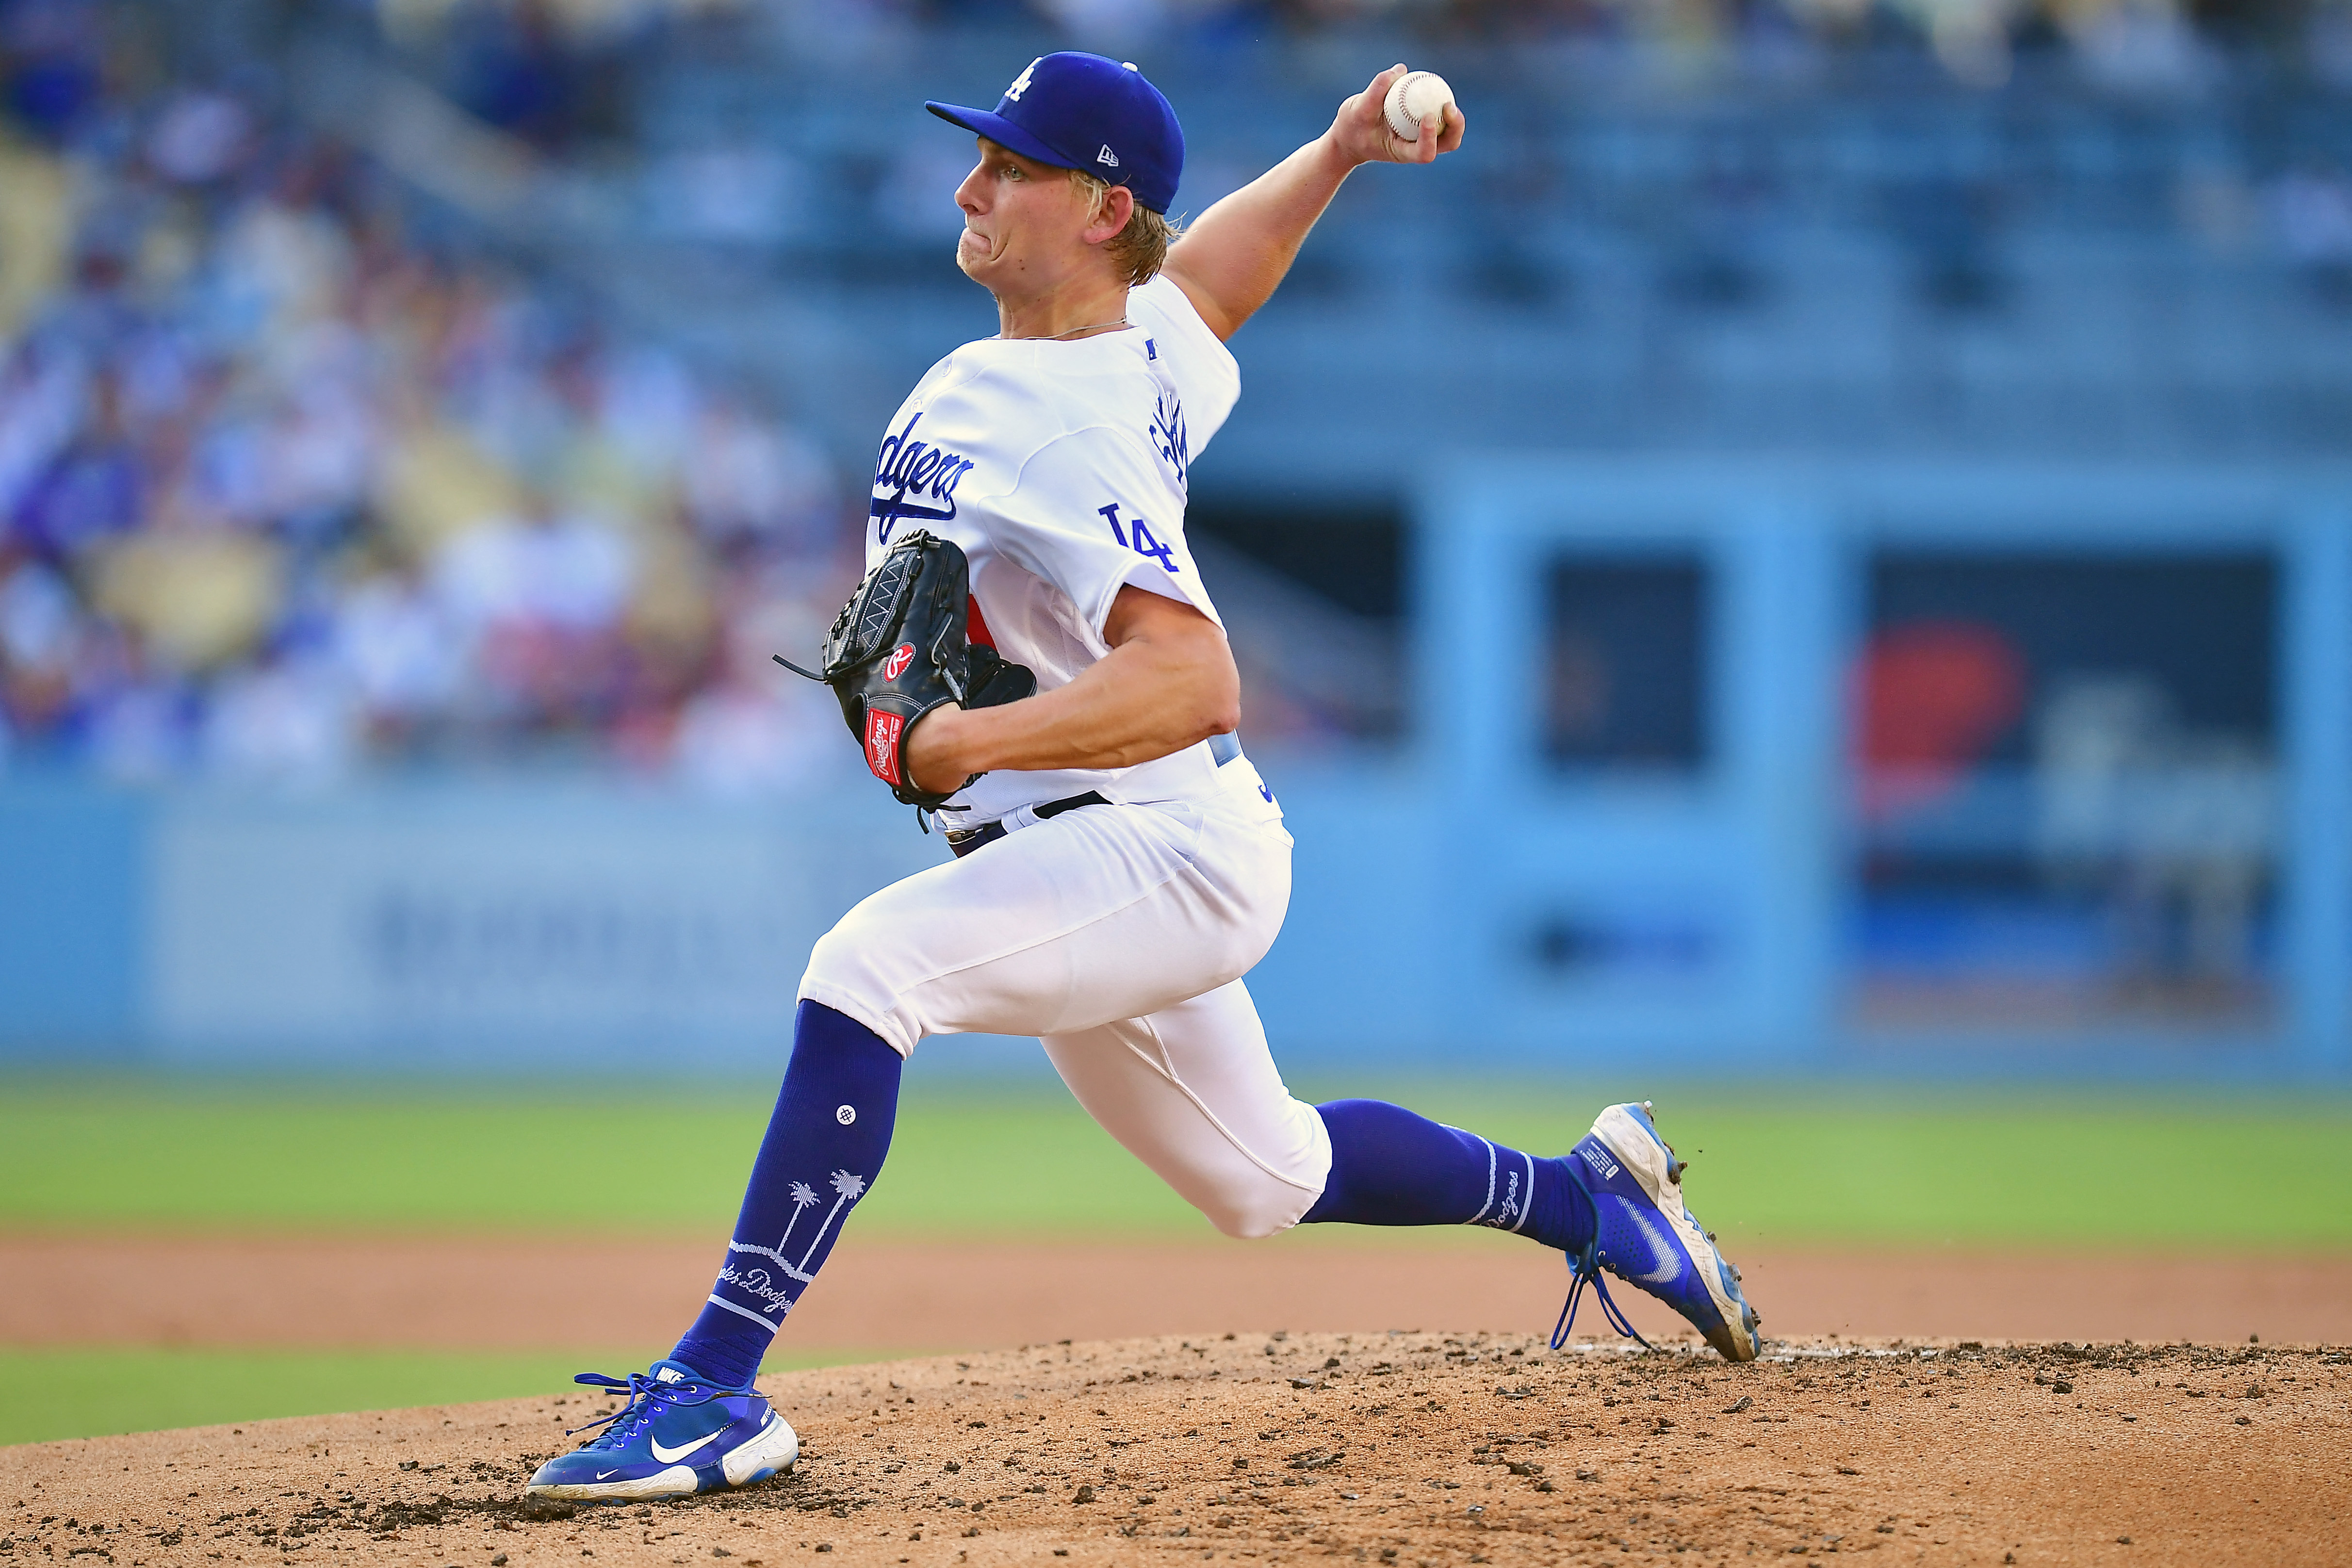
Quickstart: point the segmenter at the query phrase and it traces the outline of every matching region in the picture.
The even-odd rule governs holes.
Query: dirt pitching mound
[[[2109,1345],[1780,1344],[1765,1363],[1736,1368],[1689,1342],[1646,1354],[1584,1342],[1554,1354],[1539,1340],[1410,1332],[1108,1342],[778,1375],[762,1383],[803,1436],[803,1461],[785,1478],[745,1490],[665,1504],[583,1510],[523,1502],[521,1479],[609,1401],[575,1396],[264,1423],[0,1449],[0,1563],[484,1564],[816,1563],[1134,1563],[1214,1558],[1433,1564],[1651,1560],[1726,1563],[1763,1555],[1874,1553],[1884,1562],[2199,1563],[2343,1561],[2352,1450],[2352,1355],[2339,1350]]]

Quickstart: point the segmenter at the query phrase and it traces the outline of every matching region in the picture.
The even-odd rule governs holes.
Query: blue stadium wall
[[[2352,475],[2339,468],[1958,468],[1545,458],[1466,456],[1431,472],[1414,501],[1410,734],[1395,750],[1344,762],[1262,756],[1299,845],[1289,922],[1251,982],[1282,1059],[1298,1066],[1775,1074],[1851,1073],[2336,1080],[2352,1076]],[[866,890],[945,856],[870,786],[732,804],[588,777],[377,779],[318,795],[183,786],[139,791],[22,776],[0,779],[0,1055],[21,1061],[450,1071],[772,1069],[783,1054],[794,987],[809,942]],[[1908,892],[1874,893],[1859,867],[1911,854],[1999,859],[2048,829],[2032,784],[1989,767],[1890,828],[1858,811],[1847,699],[1886,552],[1909,559],[1996,558],[2031,577],[2034,560],[2271,563],[2273,747],[2252,787],[2274,806],[2252,832],[2262,889],[2241,975],[2083,989],[2054,959],[2095,926],[2015,899],[1962,924],[1925,922]],[[1546,585],[1563,563],[1685,563],[1707,597],[1698,688],[1706,754],[1683,768],[1610,766],[1546,752]]]

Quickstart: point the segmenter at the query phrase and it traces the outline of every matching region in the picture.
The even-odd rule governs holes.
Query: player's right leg
[[[1044,1037],[1042,1044],[1068,1088],[1100,1126],[1226,1235],[1246,1238],[1265,1237],[1296,1225],[1324,1192],[1334,1152],[1324,1121],[1315,1108],[1291,1096],[1266,1047],[1265,1032],[1244,984],[1238,980],[1149,1016]]]
[[[1602,1268],[1673,1305],[1728,1360],[1750,1361],[1761,1351],[1760,1317],[1744,1298],[1739,1273],[1717,1250],[1714,1235],[1699,1224],[1684,1201],[1680,1180],[1685,1167],[1657,1133],[1648,1101],[1608,1106],[1566,1162],[1595,1207],[1595,1235],[1583,1252],[1570,1260],[1576,1279],[1553,1335],[1556,1349],[1572,1326],[1578,1294],[1588,1282],[1596,1288],[1611,1318],[1619,1318],[1599,1277]]]
[[[1758,1353],[1757,1318],[1742,1298],[1738,1277],[1681,1201],[1679,1164],[1656,1135],[1644,1106],[1610,1107],[1569,1157],[1539,1158],[1379,1100],[1343,1100],[1310,1107],[1290,1095],[1275,1066],[1247,988],[1238,981],[1150,1016],[1045,1037],[1046,1051],[1074,1093],[1107,1131],[1229,1236],[1265,1237],[1300,1222],[1391,1226],[1478,1225],[1518,1234],[1566,1254],[1573,1272],[1570,1309],[1588,1280],[1602,1294],[1603,1309],[1623,1326],[1598,1278],[1603,1268],[1675,1308],[1727,1359],[1748,1361]],[[1557,1337],[1564,1338],[1573,1312],[1564,1308]]]
[[[1657,1133],[1646,1103],[1605,1108],[1588,1134],[1565,1157],[1536,1157],[1381,1101],[1345,1100],[1318,1107],[1334,1147],[1332,1178],[1301,1222],[1385,1225],[1477,1224],[1509,1230],[1566,1253],[1573,1281],[1553,1340],[1563,1342],[1583,1289],[1594,1287],[1613,1326],[1633,1335],[1600,1279],[1603,1269],[1673,1307],[1728,1360],[1751,1361],[1759,1352],[1759,1316],[1744,1299],[1738,1275],[1685,1204],[1680,1183],[1683,1166]]]

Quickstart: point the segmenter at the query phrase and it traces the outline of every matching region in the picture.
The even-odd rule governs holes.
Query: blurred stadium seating
[[[2237,538],[2227,584],[2168,556],[2124,584],[2114,559],[2203,525],[2155,517],[2072,543],[2073,563],[1973,558],[1966,526],[1922,541],[1854,513],[1846,555],[1778,579],[1741,552],[1777,524],[1668,521],[1633,558],[1590,556],[1560,464],[1598,456],[1906,472],[1898,498],[1981,470],[2317,472],[2352,429],[2352,6],[1980,0],[998,0],[998,4],[639,0],[0,0],[0,756],[22,828],[35,787],[108,822],[100,784],[345,785],[482,775],[665,781],[754,804],[854,789],[856,763],[824,694],[771,679],[768,652],[812,646],[855,573],[859,484],[887,410],[937,353],[993,323],[950,259],[964,142],[916,107],[928,95],[988,102],[1030,55],[1075,45],[1139,58],[1183,111],[1192,150],[1180,207],[1196,212],[1320,129],[1336,100],[1396,58],[1444,70],[1473,117],[1465,153],[1433,176],[1368,171],[1345,190],[1279,299],[1239,339],[1245,401],[1195,471],[1192,524],[1232,616],[1253,749],[1297,760],[1294,809],[1324,799],[1342,837],[1391,828],[1408,901],[1501,906],[1424,814],[1529,768],[1570,790],[1518,800],[1508,823],[1578,823],[1580,856],[1712,775],[1727,791],[1664,856],[1754,863],[1649,901],[1527,898],[1474,963],[1515,964],[1533,1032],[1612,1015],[1613,986],[1675,1002],[1632,1034],[1825,1039],[1841,1029],[2025,1018],[2037,1029],[2186,1020],[2237,1041],[2300,1031],[2295,1063],[2345,1065],[2346,887],[2314,904],[2282,847],[2345,771],[2320,674],[2346,596],[2294,535],[2197,535],[2197,562]],[[1440,586],[1494,485],[1517,486],[1547,544],[1528,656],[1547,671],[1539,732],[1475,773],[1412,773],[1439,739],[1428,637],[1470,600]],[[1774,741],[1794,772],[1742,772],[1746,661],[1781,659],[1824,716]],[[2116,837],[2116,769],[2191,779],[2169,821],[2230,824],[2211,854]],[[1802,580],[1810,663],[1733,612]],[[1361,940],[1304,900],[1285,948],[1304,972]],[[1375,986],[1358,1022],[1401,1039],[1442,1025]],[[85,1034],[138,1032],[129,1004],[88,1014]],[[1839,810],[1773,816],[1808,790]],[[1720,931],[1685,913],[1740,907]]]
[[[912,110],[926,91],[984,96],[1024,51],[1076,39],[1140,49],[1186,111],[1193,144],[1183,204],[1195,211],[1307,135],[1372,64],[1408,50],[1450,72],[1479,130],[1446,178],[1359,178],[1244,347],[1251,400],[1201,469],[1198,528],[1311,573],[1304,585],[1378,623],[1402,602],[1395,582],[1348,583],[1349,549],[1279,551],[1285,524],[1391,531],[1418,462],[1446,447],[2270,457],[2337,449],[2352,407],[2352,13],[2325,5],[2268,22],[2259,41],[2141,0],[1966,22],[1835,5],[1463,5],[899,6],[852,5],[91,5],[19,0],[5,8],[9,92],[0,437],[6,742],[17,762],[83,762],[107,773],[335,773],[365,761],[557,750],[735,784],[784,778],[820,741],[822,713],[751,685],[768,647],[803,643],[846,576],[842,503],[891,402],[942,344],[986,331],[985,304],[951,267],[960,140]],[[1273,681],[1258,731],[1392,734],[1394,693],[1349,710]]]

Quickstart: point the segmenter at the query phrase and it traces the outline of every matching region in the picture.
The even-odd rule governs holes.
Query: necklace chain
[[[1073,337],[1082,333],[1108,328],[1130,325],[1126,317],[1071,329],[1060,333],[1042,335],[1035,339],[1009,341],[1058,341]]]

